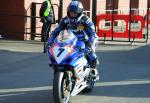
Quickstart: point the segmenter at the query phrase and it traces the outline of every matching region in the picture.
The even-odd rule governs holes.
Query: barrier
[[[101,15],[97,15],[97,20],[96,24],[97,28],[97,33],[99,37],[105,37],[122,38],[136,38],[140,39],[144,38],[143,34],[142,33],[143,28],[145,27],[145,23],[143,17],[144,16],[136,15],[128,15],[112,14],[99,14]],[[116,30],[116,25],[120,25],[120,28],[123,30]],[[120,21],[124,22],[124,24],[118,23],[118,21]],[[130,21],[131,21],[131,27],[130,25],[130,27],[133,29],[129,29]],[[140,24],[140,30],[139,28],[138,30],[136,26],[138,26],[138,28]],[[106,26],[108,22],[110,23],[109,26]],[[135,23],[135,24],[139,24],[139,25],[132,25],[133,24]],[[108,27],[106,28],[102,28],[104,27],[102,26]],[[101,25],[102,27],[100,27]]]

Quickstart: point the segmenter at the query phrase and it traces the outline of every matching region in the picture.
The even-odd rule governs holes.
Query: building
[[[36,34],[40,35],[41,31],[41,27],[42,25],[40,21],[39,14],[39,10],[41,3],[45,0],[7,0],[7,3],[5,0],[1,0],[0,3],[0,35],[5,38],[8,39],[27,40],[35,39],[31,37],[36,35],[34,34]],[[132,7],[133,11],[132,14],[145,15],[147,10],[147,6],[148,0],[79,0],[82,2],[85,9],[85,13],[92,18],[92,9],[93,11],[92,4],[94,2],[96,2],[97,5],[95,5],[96,9],[96,14],[107,13],[111,13],[113,9],[115,12],[113,13],[124,14],[129,14],[129,9],[131,9]],[[62,19],[60,18],[66,16],[67,6],[71,0],[51,0],[52,3],[55,11],[55,20]],[[36,18],[33,17],[36,16]]]

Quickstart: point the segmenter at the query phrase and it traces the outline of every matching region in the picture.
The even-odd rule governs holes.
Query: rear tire
[[[54,103],[68,103],[69,101],[70,95],[70,91],[68,90],[67,89],[68,86],[66,82],[67,80],[67,78],[64,74],[64,72],[61,72],[57,71],[54,76],[53,85],[53,95]]]

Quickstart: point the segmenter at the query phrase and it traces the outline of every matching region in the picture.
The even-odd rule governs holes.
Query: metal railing
[[[115,10],[108,10],[98,11],[98,14],[96,15],[102,14],[106,14],[106,12],[108,13],[109,11],[112,16],[112,21],[110,21],[106,19],[104,19],[104,22],[100,24],[100,28],[106,29],[110,29],[111,28],[112,37],[107,37],[105,34],[104,37],[99,37],[100,39],[98,40],[103,41],[115,41],[132,42],[147,43],[150,33],[149,35],[150,26],[149,28],[150,24],[149,25],[150,20],[148,18],[149,14],[146,18],[145,20],[145,13],[149,12],[149,8],[145,9],[139,9],[123,10],[124,9],[119,10],[115,9]],[[125,21],[121,20],[114,20],[114,15],[117,15],[117,14],[113,14],[113,11],[114,11],[118,12],[118,15],[124,15],[129,15],[129,23],[128,32],[129,37],[128,39],[124,38],[116,38],[112,35],[114,35],[114,32],[118,31],[123,32],[124,28],[127,24],[121,23]],[[131,16],[135,14],[132,14],[130,13],[131,11],[132,10],[138,11],[138,13],[134,15],[137,15],[138,17],[138,15],[143,17],[143,18],[145,25],[144,27],[141,27],[141,23],[137,21],[132,21]],[[140,29],[142,28],[143,38],[144,39],[136,39],[136,37],[135,35],[132,39],[131,36],[131,31],[138,31]],[[142,11],[142,15],[139,14],[140,11]],[[127,13],[123,14],[125,13],[123,12],[128,12],[128,14]]]

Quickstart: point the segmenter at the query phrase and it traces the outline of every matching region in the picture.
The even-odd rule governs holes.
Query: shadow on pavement
[[[53,76],[51,68],[49,68],[48,63],[48,56],[45,54],[38,52],[21,52],[5,50],[0,50],[0,103],[53,103],[49,101],[52,101],[52,84]]]
[[[104,50],[97,51],[97,54],[100,59],[100,64],[98,68],[100,75],[100,80],[94,85],[96,85],[94,89],[91,93],[84,94],[82,93],[78,96],[82,95],[97,96],[124,97],[135,98],[133,97],[144,98],[150,98],[150,88],[149,90],[150,84],[150,47],[148,46],[143,46],[132,50],[114,50],[102,51]],[[0,76],[1,74],[0,82],[0,86],[1,90],[5,89],[24,88],[30,88],[46,86],[52,86],[52,80],[53,74],[51,68],[48,67],[48,56],[45,54],[38,52],[19,52],[4,50],[0,50]],[[13,93],[1,93],[0,96],[0,103],[42,103],[52,103],[52,90],[42,90],[40,91],[27,92]]]
[[[52,94],[52,90],[47,90],[43,91],[35,91],[27,92],[15,93],[11,94],[13,93],[1,94],[0,95],[0,103],[53,103]]]
[[[80,95],[99,96],[118,97],[141,98],[150,98],[150,88],[149,90],[150,84],[150,47],[149,45],[147,46],[143,46],[132,50],[128,50],[122,51],[123,50],[105,51],[101,51],[103,50],[97,51],[97,55],[99,56],[100,60],[100,64],[98,69],[100,74],[100,80],[94,85],[96,85],[93,91],[90,93],[85,94],[81,93]]]

